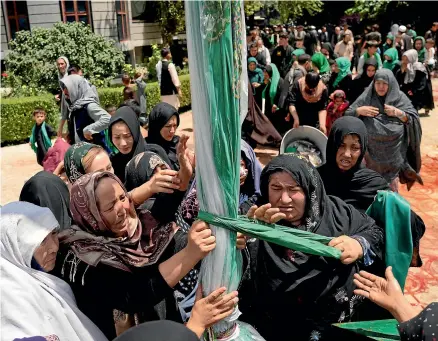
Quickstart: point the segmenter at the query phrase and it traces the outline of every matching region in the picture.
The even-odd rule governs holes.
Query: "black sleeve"
[[[399,331],[401,341],[420,341],[424,340],[427,341],[431,340],[435,340],[435,333],[437,332],[438,320],[438,303],[431,303],[417,316],[407,321],[401,323],[397,326]]]
[[[292,87],[292,91],[289,92],[287,99],[288,106],[292,106],[290,105],[296,106],[296,104],[299,94],[299,86],[297,81],[295,81]]]
[[[57,131],[54,130],[51,126],[46,123],[45,126],[47,133],[48,136],[51,137],[57,136]]]
[[[175,191],[175,192],[171,194],[163,193],[158,194],[150,210],[153,217],[162,224],[164,224],[175,220],[175,215],[184,197],[186,192],[179,191]]]
[[[328,94],[328,90],[326,89],[325,89],[322,94],[321,98],[319,102],[319,107],[318,111],[321,111],[326,109],[329,98]]]
[[[139,268],[130,267],[134,272],[128,272],[105,265],[100,264],[96,267],[88,266],[83,275],[84,290],[83,294],[86,295],[95,302],[105,302],[111,299],[111,305],[113,309],[117,309],[127,313],[135,313],[143,310],[147,307],[152,307],[168,296],[172,294],[173,290],[165,281],[158,269],[158,264]]]
[[[419,93],[421,94],[426,89],[427,85],[427,76],[425,73],[418,71],[417,70],[416,75],[414,81],[414,86],[412,87],[412,91],[414,94]]]

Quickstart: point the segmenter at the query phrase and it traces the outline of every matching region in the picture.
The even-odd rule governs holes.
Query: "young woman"
[[[331,75],[331,71],[330,66],[328,60],[324,54],[318,52],[313,55],[311,59],[312,63],[313,70],[320,75],[321,79],[325,85],[327,85],[330,79]]]
[[[327,89],[320,78],[319,74],[310,71],[306,76],[299,79],[298,82],[295,82],[287,99],[289,106],[289,110],[288,121],[292,115],[293,120],[293,127],[296,128],[301,125],[308,125],[314,127],[319,127],[322,132],[326,133],[326,109],[328,98],[328,94]]]
[[[352,103],[360,96],[371,83],[377,70],[377,62],[375,58],[370,58],[365,61],[364,67],[364,71],[361,75],[356,77],[352,82],[349,97],[349,102]]]
[[[423,63],[425,62],[426,48],[426,43],[424,37],[420,36],[417,36],[414,40],[414,49],[417,51],[418,55],[418,62]]]
[[[359,117],[365,124],[368,134],[368,152],[365,156],[366,166],[382,175],[394,191],[398,191],[399,176],[403,183],[408,183],[408,189],[417,181],[422,182],[421,178],[418,174],[421,164],[420,144],[421,140],[421,128],[417,112],[406,95],[402,93],[392,72],[386,69],[382,69],[377,71],[372,83],[365,91],[347,110],[345,115]]]
[[[180,119],[178,111],[174,107],[167,103],[161,102],[152,109],[149,119],[149,125],[147,141],[148,144],[155,144],[161,146],[165,151],[170,161],[170,165],[172,169],[177,170],[180,168],[176,150],[180,137],[176,135],[176,131],[180,123]]]
[[[350,91],[352,83],[352,77],[350,67],[351,67],[351,63],[349,59],[345,57],[340,57],[335,60],[335,62],[332,67],[332,74],[328,83],[329,94],[333,93],[336,90],[343,90],[349,100]]]
[[[384,52],[384,59],[383,68],[390,70],[396,75],[400,68],[400,63],[398,57],[398,51],[394,48],[390,48]]]
[[[315,168],[306,160],[296,154],[286,155],[275,157],[264,169],[261,176],[261,195],[260,206],[251,207],[247,217],[269,223],[275,223],[325,236],[333,237],[329,245],[342,251],[341,260],[335,260],[286,249],[280,246],[259,240],[247,243],[250,259],[241,287],[239,308],[243,311],[242,319],[252,324],[266,340],[279,340],[292,331],[294,340],[332,340],[328,334],[332,323],[350,321],[360,302],[353,296],[353,275],[359,271],[359,259],[364,266],[380,261],[382,252],[383,232],[372,220],[338,198],[326,195],[322,182]]]

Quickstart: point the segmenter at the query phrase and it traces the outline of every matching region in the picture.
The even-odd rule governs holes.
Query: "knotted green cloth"
[[[391,266],[395,277],[403,290],[405,283],[409,267],[411,262],[413,250],[413,245],[411,229],[411,221],[410,216],[411,214],[410,205],[406,200],[396,193],[389,191],[379,191],[373,203],[365,213],[372,217],[378,225],[385,228],[385,258],[387,266]]]
[[[327,246],[332,238],[305,231],[300,230],[275,224],[269,224],[261,222],[256,222],[244,216],[237,218],[220,217],[200,210],[198,218],[210,224],[217,226],[236,232],[240,232],[247,236],[253,237],[280,245],[289,249],[309,254],[339,259],[341,255],[341,251],[333,247]]]
[[[397,327],[397,321],[393,319],[390,320],[365,321],[363,322],[342,323],[334,324],[335,328],[336,327],[348,330],[355,333],[366,336],[370,339],[382,341],[393,340],[400,340],[400,336]]]

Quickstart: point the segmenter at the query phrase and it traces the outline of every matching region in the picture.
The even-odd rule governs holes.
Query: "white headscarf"
[[[0,208],[0,221],[1,225],[0,238],[0,247],[1,261],[0,266],[2,295],[1,324],[1,339],[9,341],[18,338],[55,335],[61,340],[76,341],[107,341],[106,337],[77,307],[71,288],[66,282],[48,273],[31,268],[31,261],[35,251],[49,233],[60,226],[49,208],[42,208],[26,202],[14,202]]]
[[[407,69],[404,79],[404,83],[407,84],[412,83],[414,80],[416,75],[416,71],[424,72],[428,78],[428,74],[427,71],[425,67],[422,63],[418,62],[418,54],[417,50],[413,49],[411,49],[403,53],[403,56],[405,56],[408,58],[408,62]]]
[[[70,65],[69,62],[68,58],[64,56],[60,56],[55,62],[55,64],[58,70],[58,79],[60,80],[67,76],[68,76],[68,70]],[[59,70],[59,69],[57,65],[57,60],[60,60],[58,59],[63,59],[66,64],[65,71],[65,72],[63,75]]]

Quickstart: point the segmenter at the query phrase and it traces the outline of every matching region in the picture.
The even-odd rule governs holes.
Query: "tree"
[[[165,0],[159,1],[160,5],[160,19],[161,31],[164,45],[171,45],[174,35],[180,32],[185,32],[185,20],[184,1],[180,0]]]
[[[51,28],[36,28],[31,31],[20,31],[16,33],[16,37],[10,43],[10,51],[6,58],[8,76],[14,80],[12,86],[17,87],[24,86],[54,92],[59,88],[57,68],[55,64],[58,57],[65,56],[69,59],[70,64],[78,64],[82,69],[85,77],[97,86],[105,85],[118,74],[124,64],[124,54],[115,45],[114,41],[108,40],[93,32],[89,26],[82,23],[57,23]]]
[[[281,1],[277,1],[277,8],[280,14],[280,19],[282,23],[286,23],[291,20],[295,20],[303,16],[306,12],[313,15],[322,11],[324,4],[321,0],[305,0],[287,1],[283,1],[279,0]]]
[[[368,1],[355,1],[354,6],[346,11],[346,15],[359,14],[362,19],[375,19],[379,16],[386,13],[391,12],[390,9],[392,7],[394,8],[400,6],[409,6],[409,3],[406,1],[379,0],[370,0]]]
[[[245,0],[244,3],[244,11],[246,16],[249,17],[253,15],[261,9],[264,5],[264,3],[267,1],[249,0]]]

